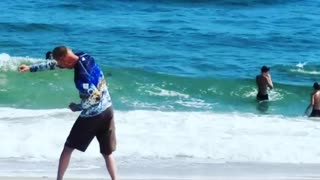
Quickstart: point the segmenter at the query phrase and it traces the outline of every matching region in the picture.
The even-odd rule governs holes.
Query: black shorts
[[[314,109],[313,109],[309,117],[320,117],[320,110]]]
[[[268,95],[268,94],[263,95],[261,94],[257,94],[257,99],[258,101],[269,100]]]
[[[74,124],[66,141],[65,146],[67,147],[76,149],[84,152],[87,148],[91,142],[94,137],[96,137],[99,143],[101,153],[107,155],[111,154],[116,148],[115,124],[114,123],[113,109],[114,108],[110,107],[100,114],[96,116],[90,117],[79,117]]]

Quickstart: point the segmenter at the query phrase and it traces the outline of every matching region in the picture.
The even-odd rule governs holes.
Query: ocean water
[[[320,69],[319,59],[320,55],[320,2],[316,0],[297,1],[293,0],[218,0],[184,1],[146,0],[130,1],[126,0],[66,1],[46,1],[40,2],[28,0],[9,1],[5,0],[0,2],[0,34],[0,125],[0,175],[11,175],[17,173],[16,168],[23,163],[31,166],[22,166],[19,173],[51,175],[56,171],[57,162],[65,140],[72,125],[78,114],[67,109],[69,102],[79,102],[78,94],[73,83],[73,72],[69,70],[61,70],[33,73],[20,73],[16,70],[21,63],[32,64],[44,61],[45,53],[58,45],[67,45],[75,51],[83,51],[93,56],[104,72],[107,79],[115,110],[118,142],[118,149],[115,154],[120,169],[131,163],[131,168],[147,166],[156,161],[211,164],[220,163],[263,163],[316,164],[320,163],[320,151],[318,140],[320,136],[319,121],[307,119],[304,115],[304,110],[309,103],[313,82],[319,81]],[[74,153],[70,168],[74,175],[87,169],[94,176],[104,176],[103,163],[98,151],[97,143],[93,142],[86,153]],[[255,101],[256,92],[255,77],[259,72],[262,65],[270,66],[275,89],[269,92],[271,99],[266,106]]]

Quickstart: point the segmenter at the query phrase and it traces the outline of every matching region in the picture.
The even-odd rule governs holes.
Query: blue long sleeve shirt
[[[93,57],[87,54],[83,53],[75,53],[79,58],[77,62],[74,67],[74,81],[75,85],[79,92],[79,95],[81,99],[81,103],[78,104],[78,110],[82,110],[80,116],[85,117],[90,117],[95,116],[101,113],[105,110],[112,105],[111,97],[110,96],[103,73],[96,63]],[[48,70],[53,70],[57,68],[57,61],[47,61],[47,62],[34,65],[30,66],[30,71],[33,72]]]

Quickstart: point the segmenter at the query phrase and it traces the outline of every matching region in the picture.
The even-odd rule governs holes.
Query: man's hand
[[[263,75],[265,78],[271,79],[271,75],[268,73],[267,73]]]
[[[31,70],[29,69],[31,68],[27,65],[24,64],[20,65],[18,70],[20,71],[18,72],[23,72]]]
[[[69,107],[71,111],[75,112],[76,111],[80,111],[81,109],[80,110],[77,104],[72,102],[72,103],[69,104]]]
[[[275,88],[273,86],[272,80],[271,77],[272,76],[268,73],[266,73],[262,75],[266,78],[266,79],[268,87],[271,89]]]

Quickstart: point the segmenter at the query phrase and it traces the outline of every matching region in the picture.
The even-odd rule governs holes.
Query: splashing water
[[[17,70],[18,66],[22,64],[26,64],[35,63],[40,61],[44,59],[39,59],[27,57],[16,57],[10,56],[10,55],[5,53],[1,53],[0,56],[0,70],[3,71],[13,71]]]
[[[308,63],[306,62],[302,62],[304,63],[299,62],[296,66],[296,67],[301,68],[302,68]]]

